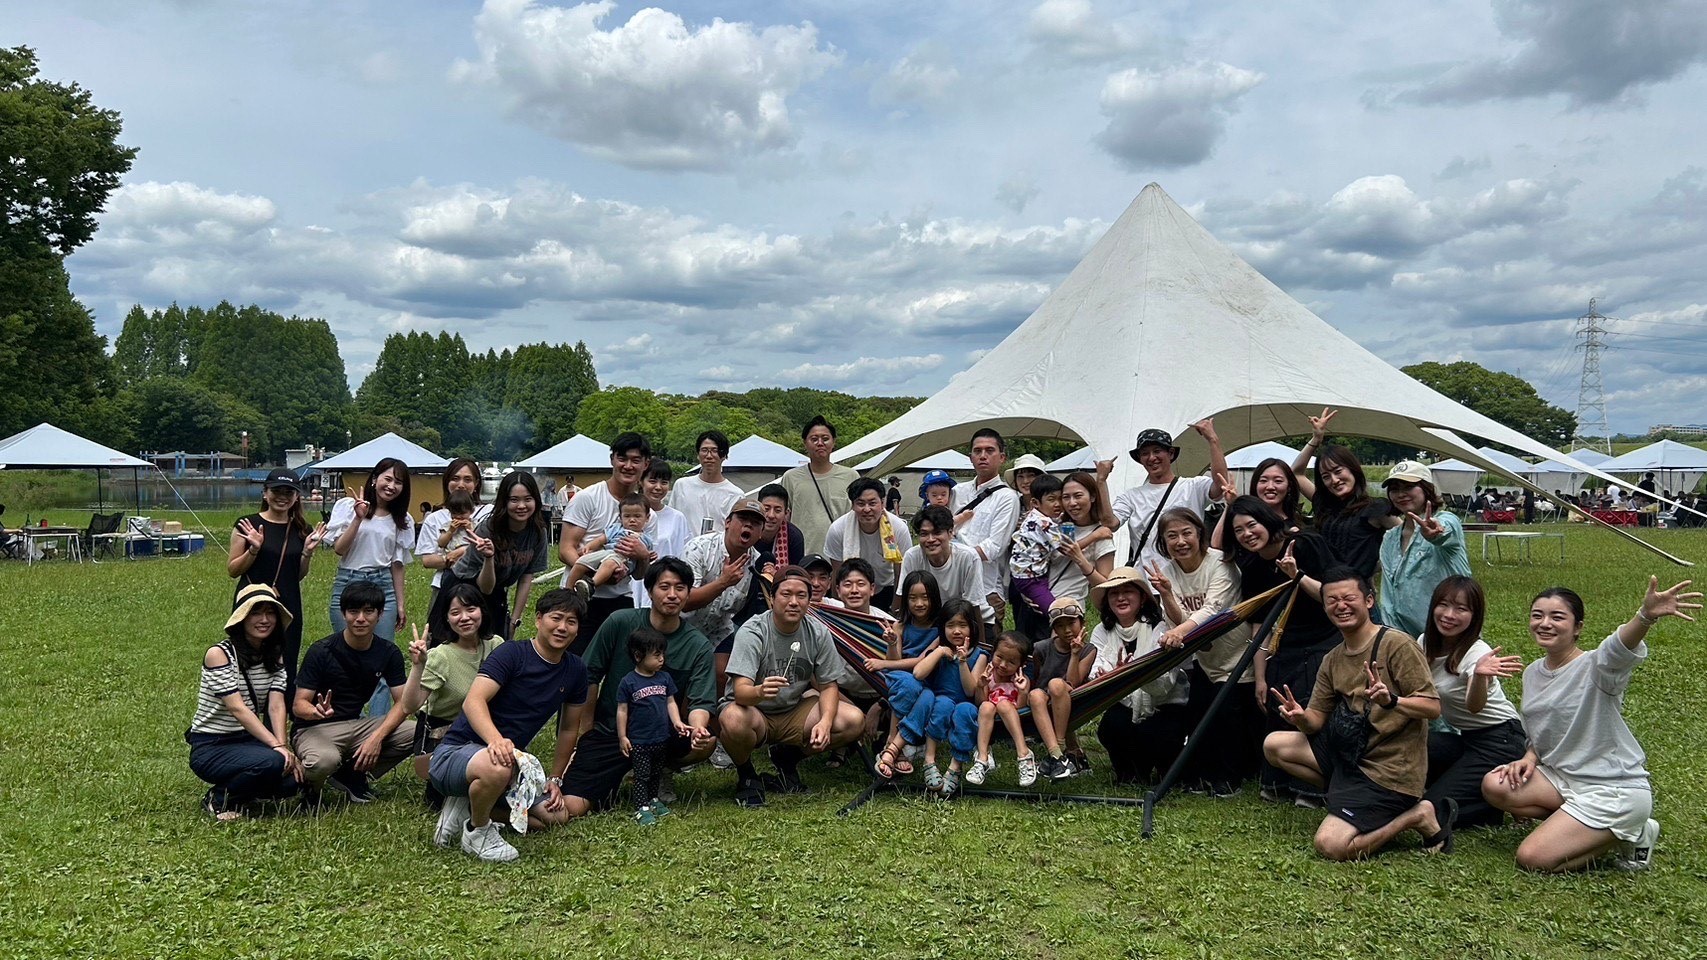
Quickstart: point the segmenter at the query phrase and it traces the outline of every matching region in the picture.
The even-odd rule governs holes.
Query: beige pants
[[[292,735],[295,749],[309,784],[320,785],[351,758],[359,746],[381,726],[384,717],[363,717],[342,721],[335,721],[297,728]],[[415,721],[406,720],[386,738],[375,765],[368,771],[369,776],[378,778],[412,753]]]

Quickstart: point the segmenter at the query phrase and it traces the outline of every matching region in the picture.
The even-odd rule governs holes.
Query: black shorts
[[[1310,738],[1311,747],[1326,782],[1326,812],[1349,823],[1360,833],[1367,833],[1385,826],[1417,804],[1421,798],[1394,791],[1375,783],[1358,767],[1347,768],[1335,763],[1322,735],[1318,734]]]
[[[614,806],[617,792],[625,775],[632,769],[631,759],[623,754],[615,734],[593,729],[581,738],[564,777],[562,793],[567,796],[581,797],[590,803],[594,811],[604,811]],[[689,739],[672,734],[664,745],[663,754],[666,763],[674,762],[687,754],[692,746]]]

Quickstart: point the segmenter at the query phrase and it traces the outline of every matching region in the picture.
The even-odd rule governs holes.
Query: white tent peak
[[[1142,428],[1158,427],[1173,433],[1182,452],[1176,469],[1186,475],[1207,466],[1207,444],[1189,426],[1211,416],[1225,451],[1310,432],[1309,416],[1328,406],[1338,410],[1333,433],[1389,440],[1410,448],[1459,457],[1503,475],[1458,434],[1466,433],[1537,456],[1560,456],[1550,448],[1443,396],[1397,370],[1298,303],[1212,236],[1155,183],[1146,187],[1050,296],[1003,341],[923,403],[836,453],[837,460],[856,463],[892,446],[876,473],[968,442],[977,428],[989,426],[1004,434],[1081,442],[1117,464],[1111,487],[1122,490],[1139,482],[1138,468],[1124,454]]]
[[[309,465],[313,468],[328,471],[355,471],[372,469],[381,459],[392,458],[400,460],[411,470],[442,470],[449,465],[449,460],[391,431],[371,440],[366,441],[340,453]]]
[[[725,470],[745,469],[750,470],[769,469],[786,470],[807,462],[807,457],[799,451],[793,450],[760,435],[754,434],[732,445],[724,466]]]
[[[0,464],[14,469],[99,468],[151,469],[155,466],[150,462],[105,446],[45,422],[0,441]]]
[[[597,470],[610,470],[610,445],[581,434],[577,434],[512,465],[514,469]]]

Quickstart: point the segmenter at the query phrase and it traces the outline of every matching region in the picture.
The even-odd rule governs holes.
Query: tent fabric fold
[[[1463,460],[1507,477],[1458,434],[1466,434],[1609,480],[1603,473],[1443,396],[1393,367],[1295,301],[1207,232],[1154,182],[1145,189],[1042,305],[1004,340],[926,401],[837,452],[836,459],[856,464],[888,448],[875,473],[968,442],[974,429],[989,425],[1006,435],[1070,440],[1116,460],[1111,489],[1131,488],[1142,476],[1125,454],[1138,431],[1153,426],[1173,432],[1182,451],[1176,470],[1190,475],[1208,466],[1207,444],[1189,425],[1211,416],[1225,451],[1311,432],[1309,418],[1328,406],[1338,410],[1333,433],[1381,439]]]

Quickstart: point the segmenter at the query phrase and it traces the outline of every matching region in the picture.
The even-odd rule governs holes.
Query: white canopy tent
[[[449,460],[393,433],[389,432],[313,464],[314,469],[330,472],[370,471],[381,459],[391,458],[400,460],[412,471],[441,471],[449,465]]]
[[[101,471],[109,469],[130,469],[133,473],[133,483],[139,478],[139,471],[157,469],[152,462],[123,453],[45,422],[0,440],[0,469],[25,470],[90,469],[96,470],[98,501],[105,504],[101,483]],[[136,500],[140,506],[140,491]]]
[[[892,475],[899,476],[901,480],[899,488],[902,495],[900,511],[902,515],[910,515],[923,505],[918,493],[925,474],[933,470],[941,470],[955,476],[956,480],[964,480],[972,476],[974,470],[971,461],[966,455],[953,450],[947,450],[924,458],[901,468],[892,467],[882,474],[868,472],[874,467],[880,464],[887,455],[887,450],[854,467],[863,474],[883,481],[887,490],[887,478]]]
[[[1555,454],[1550,448],[1441,395],[1395,369],[1295,301],[1205,231],[1156,184],[1151,183],[1039,308],[1009,336],[931,398],[838,452],[837,458],[854,463],[893,446],[879,469],[967,443],[978,427],[991,427],[1007,435],[1078,441],[1117,461],[1111,489],[1132,487],[1142,475],[1125,453],[1139,430],[1156,425],[1177,435],[1180,473],[1197,473],[1207,464],[1207,446],[1188,425],[1211,416],[1226,450],[1311,431],[1308,417],[1326,406],[1339,410],[1332,429],[1338,434],[1385,439],[1414,449],[1435,451],[1504,474],[1460,436],[1459,431],[1542,457]],[[1212,357],[1214,376],[1205,376],[1204,357]]]
[[[1096,454],[1089,446],[1082,447],[1047,464],[1046,471],[1053,474],[1083,471],[1094,471],[1097,460]]]
[[[1469,464],[1457,459],[1448,459],[1430,465],[1430,470],[1435,482],[1436,491],[1443,495],[1468,498],[1472,495],[1484,471],[1481,466]]]
[[[514,469],[532,470],[601,472],[609,474],[610,469],[610,446],[581,434],[577,434],[534,455],[513,464]]]
[[[1607,460],[1600,464],[1598,469],[1606,473],[1632,477],[1639,481],[1644,474],[1651,472],[1656,473],[1656,482],[1661,490],[1692,491],[1703,475],[1707,473],[1707,451],[1668,439],[1663,439],[1656,442]],[[6,454],[0,449],[0,458]]]
[[[1301,452],[1283,444],[1272,441],[1264,441],[1226,454],[1230,477],[1236,493],[1242,494],[1251,492],[1251,486],[1256,467],[1268,459],[1279,459],[1290,465]],[[1309,462],[1314,463],[1313,456]]]

